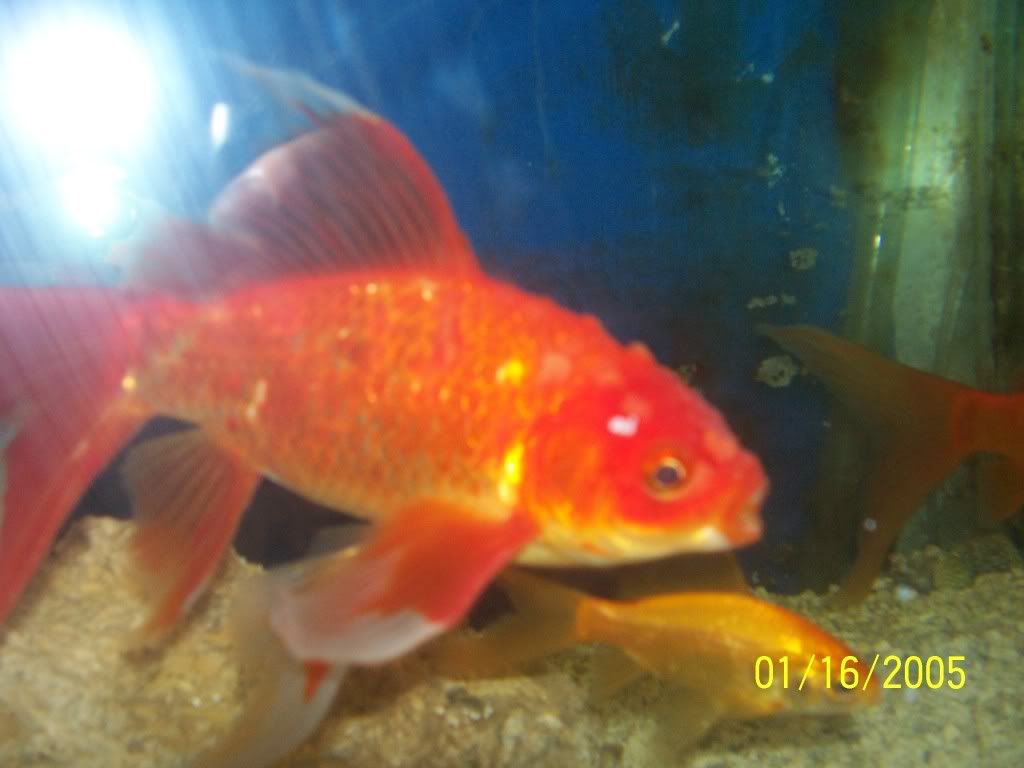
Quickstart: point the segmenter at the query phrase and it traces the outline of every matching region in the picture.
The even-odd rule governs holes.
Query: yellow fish
[[[592,692],[599,697],[611,695],[649,672],[680,689],[684,696],[672,699],[672,738],[676,744],[694,743],[722,719],[749,719],[784,713],[844,714],[876,704],[881,696],[878,680],[846,644],[797,613],[740,591],[682,592],[626,601],[600,599],[515,568],[505,572],[499,581],[517,612],[475,636],[453,636],[438,644],[438,664],[442,672],[478,674],[518,667],[529,661],[581,643],[601,643],[612,647],[595,656]],[[839,677],[845,667],[845,680],[857,684],[844,688]]]

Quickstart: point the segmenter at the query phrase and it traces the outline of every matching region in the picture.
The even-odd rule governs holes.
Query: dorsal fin
[[[443,189],[424,160],[397,128],[344,95],[303,77],[236,62],[235,66],[286,99],[311,119],[315,129],[265,153],[223,191],[211,207],[209,225],[173,220],[163,222],[117,257],[125,265],[129,282],[151,288],[204,295],[232,289],[242,284],[292,275],[333,273],[347,270],[409,268],[444,273],[473,272],[478,268],[472,248],[459,227]],[[331,112],[319,115],[309,104],[326,104]]]

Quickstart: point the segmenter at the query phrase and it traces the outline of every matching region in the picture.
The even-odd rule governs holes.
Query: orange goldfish
[[[672,737],[677,745],[695,742],[721,719],[749,719],[784,713],[828,714],[849,712],[877,703],[881,694],[877,679],[844,643],[793,611],[753,597],[748,591],[700,591],[672,593],[626,601],[600,599],[517,569],[508,569],[498,583],[510,598],[517,613],[472,636],[452,636],[439,642],[436,665],[443,671],[477,673],[511,668],[538,657],[582,643],[606,644],[595,657],[593,691],[600,698],[614,693],[649,672],[678,687],[683,696],[671,702]],[[845,658],[845,670],[846,688],[838,679]]]
[[[998,455],[987,467],[992,519],[1001,521],[1016,512],[1024,502],[1024,394],[999,394],[982,391],[888,360],[861,345],[808,326],[774,327],[761,325],[757,329],[794,354],[874,433],[874,454],[866,472],[858,555],[837,596],[838,604],[857,603],[868,594],[902,528],[931,491],[966,458],[981,451]]]
[[[758,460],[740,445],[719,413],[638,345],[621,345],[595,321],[485,275],[429,167],[398,129],[344,97],[302,79],[292,84],[312,98],[327,98],[333,114],[308,113],[316,129],[265,154],[219,196],[208,223],[167,221],[127,252],[132,281],[127,288],[0,288],[0,403],[7,472],[0,533],[0,622],[7,616],[69,512],[96,475],[152,415],[168,415],[194,426],[132,447],[122,469],[138,524],[133,548],[154,606],[143,630],[151,636],[166,632],[194,602],[211,578],[261,477],[269,478],[316,502],[366,518],[375,530],[357,554],[337,553],[267,579],[260,624],[305,671],[305,684],[282,673],[280,696],[302,696],[289,711],[306,732],[326,706],[321,682],[336,684],[346,664],[386,662],[458,622],[484,585],[508,562],[600,565],[743,546],[757,540],[766,481]]]

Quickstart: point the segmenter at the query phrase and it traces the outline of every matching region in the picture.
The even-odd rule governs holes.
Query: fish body
[[[486,674],[518,667],[529,661],[578,644],[603,644],[593,656],[592,692],[601,698],[615,693],[644,674],[652,674],[679,690],[664,715],[671,721],[674,745],[693,743],[720,719],[753,719],[776,714],[842,714],[877,704],[881,694],[878,680],[846,644],[797,613],[753,596],[748,590],[677,592],[624,601],[598,598],[515,568],[504,572],[498,582],[513,603],[515,612],[474,636],[455,636],[441,641],[435,657],[440,671],[451,674]]]
[[[1004,520],[1024,506],[1024,393],[989,393],[887,359],[860,344],[833,335],[822,329],[806,326],[777,327],[760,325],[758,330],[798,356],[870,433],[872,444],[860,501],[864,509],[858,534],[859,552],[835,599],[840,605],[858,602],[868,594],[902,528],[927,497],[965,459],[978,453],[993,454],[982,470],[982,486],[987,495],[987,513],[992,520]]]
[[[318,557],[265,575],[247,598],[238,643],[271,649],[264,683],[237,730],[203,765],[258,765],[282,755],[315,727],[349,665],[387,662],[458,622],[485,584],[508,562],[605,565],[688,551],[718,551],[757,540],[766,480],[757,458],[741,447],[719,414],[640,346],[617,343],[594,321],[485,275],[430,169],[400,132],[384,120],[307,79],[283,78],[308,96],[325,97],[335,110],[326,117],[304,108],[316,129],[267,153],[222,193],[211,210],[209,223],[167,220],[124,248],[124,288],[0,288],[0,435],[4,437],[5,491],[0,508],[0,623],[6,618],[67,515],[93,479],[152,415],[172,416],[192,426],[132,445],[121,468],[138,527],[132,549],[153,608],[139,636],[147,641],[167,634],[207,586],[261,477],[269,477],[311,499],[370,520],[373,530],[360,550]],[[257,68],[250,73],[278,89],[282,77]]]
[[[673,548],[677,542],[660,530],[632,548],[604,543],[601,526],[611,524],[599,499],[576,498],[572,530],[562,530],[554,491],[556,466],[547,460],[539,467],[534,452],[545,450],[545,421],[555,419],[567,400],[599,411],[605,394],[633,387],[634,397],[671,395],[687,408],[697,436],[723,455],[741,451],[716,413],[679,385],[641,349],[619,345],[594,319],[568,312],[550,301],[485,277],[455,278],[422,275],[406,271],[303,278],[256,286],[184,314],[180,305],[163,310],[184,322],[158,322],[139,365],[124,374],[132,390],[125,393],[142,408],[199,424],[211,440],[234,451],[262,473],[317,502],[379,522],[424,495],[464,504],[484,515],[500,516],[519,506],[536,518],[542,534],[524,559],[547,561],[647,558]],[[752,539],[757,529],[715,513],[715,489],[708,488],[709,503],[700,508],[710,549]],[[756,463],[741,459],[734,474],[718,480],[748,494],[759,480]],[[590,494],[599,495],[603,468],[591,465]],[[630,532],[625,523],[614,534],[625,541]],[[577,552],[570,551],[568,541],[578,534]],[[572,483],[576,477],[563,474],[556,482]]]
[[[846,644],[793,611],[749,595],[732,592],[694,592],[660,596],[624,603],[588,598],[582,599],[576,613],[576,635],[581,641],[610,643],[626,652],[639,666],[685,689],[711,692],[717,698],[724,717],[751,718],[780,713],[842,713],[875,703],[881,693],[876,679],[868,677],[868,669]],[[829,678],[824,668],[826,658],[838,669],[843,659],[849,659],[860,683],[868,682],[865,690],[844,690],[836,677]],[[778,679],[764,689],[756,684],[758,659],[769,658]],[[782,679],[782,658],[789,667],[790,679]]]

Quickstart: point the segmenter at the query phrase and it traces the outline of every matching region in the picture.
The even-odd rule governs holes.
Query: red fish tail
[[[0,625],[6,619],[65,519],[93,479],[142,422],[144,415],[131,409],[125,389],[132,386],[128,375],[136,344],[131,319],[124,299],[104,289],[32,288],[0,287]]]
[[[762,326],[758,330],[776,341],[785,349],[795,354],[872,433],[872,452],[866,465],[862,496],[863,512],[857,559],[842,586],[839,603],[856,602],[866,596],[907,520],[926,498],[963,459],[978,448],[965,430],[965,408],[970,402],[975,390],[881,357],[864,346],[836,337],[822,330],[804,326],[782,328]]]

